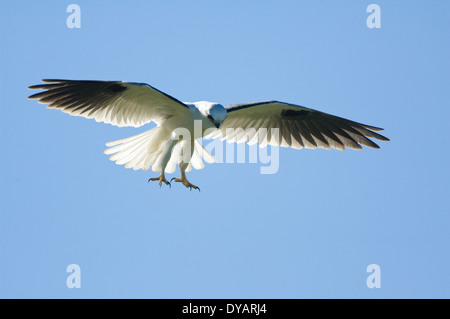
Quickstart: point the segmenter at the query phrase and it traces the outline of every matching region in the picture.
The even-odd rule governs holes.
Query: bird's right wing
[[[129,126],[138,127],[152,121],[158,124],[162,121],[173,116],[179,116],[188,115],[189,107],[176,99],[144,83],[139,83],[115,81],[89,81],[67,80],[42,80],[45,84],[30,86],[29,89],[43,89],[44,91],[30,96],[29,99],[38,99],[39,103],[48,104],[47,108],[55,108],[74,116],[81,116],[87,118],[93,118],[98,122],[103,122],[118,126]]]
[[[262,148],[268,144],[272,145],[299,149],[304,148],[319,148],[328,149],[332,148],[343,150],[347,147],[355,149],[362,149],[362,145],[374,148],[380,147],[367,137],[389,142],[389,139],[375,132],[383,129],[367,125],[301,106],[277,101],[265,101],[227,106],[228,116],[218,130],[206,137],[224,139],[230,142],[246,142],[250,145],[258,143]]]

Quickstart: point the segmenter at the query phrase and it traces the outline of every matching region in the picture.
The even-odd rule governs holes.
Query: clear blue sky
[[[377,1],[381,9],[381,30],[366,27],[368,1],[35,1],[1,1],[0,8],[1,153],[0,164],[0,297],[51,298],[311,298],[391,298],[450,297],[449,121],[450,117],[450,1]],[[280,149],[280,170],[274,175],[260,175],[258,164],[212,164],[189,175],[190,180],[201,187],[202,192],[190,192],[177,183],[171,189],[146,182],[156,173],[128,170],[113,163],[103,153],[104,143],[136,134],[149,128],[120,128],[51,110],[25,98],[31,93],[27,88],[45,78],[143,81],[183,101],[209,100],[227,104],[274,99],[302,105],[383,128],[392,142],[380,142],[381,150],[341,151]],[[77,263],[81,268],[81,289],[66,288],[66,266]],[[81,7],[81,29],[68,29],[66,7],[73,2]],[[369,289],[366,285],[368,264],[381,266],[381,288]]]

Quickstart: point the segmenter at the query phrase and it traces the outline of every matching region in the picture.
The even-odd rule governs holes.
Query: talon
[[[167,181],[164,175],[164,174],[163,170],[161,174],[159,177],[150,178],[148,181],[148,182],[153,181],[159,181],[159,183],[158,183],[161,189],[163,182],[171,188],[171,183]]]
[[[185,187],[190,189],[190,192],[193,189],[198,189],[200,192],[200,188],[194,185],[189,182],[184,174],[182,174],[181,178],[172,178],[171,181],[180,182],[185,186]]]

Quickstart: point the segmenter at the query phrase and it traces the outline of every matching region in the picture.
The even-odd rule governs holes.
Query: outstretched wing
[[[214,138],[220,137],[229,141],[240,143],[245,141],[252,145],[256,143],[263,147],[268,144],[299,149],[304,148],[322,148],[326,149],[335,148],[341,150],[347,148],[362,149],[362,145],[374,148],[380,147],[368,138],[369,137],[384,141],[390,141],[385,137],[375,132],[383,129],[359,123],[301,106],[275,101],[260,102],[240,104],[227,106],[228,116],[216,132],[208,137]],[[278,128],[278,136],[276,133]]]
[[[43,89],[44,91],[30,96],[29,99],[38,99],[39,103],[48,104],[47,108],[55,108],[74,116],[81,116],[87,118],[93,118],[98,122],[103,122],[118,126],[129,126],[138,127],[152,121],[158,124],[165,119],[174,116],[188,114],[189,108],[185,104],[145,83],[139,83],[115,81],[89,81],[67,80],[41,80],[46,84],[33,85],[28,88],[33,89]]]

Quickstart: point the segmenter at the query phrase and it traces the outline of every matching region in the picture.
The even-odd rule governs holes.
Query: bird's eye
[[[207,118],[214,122],[214,118],[210,115],[206,116],[209,117]]]

